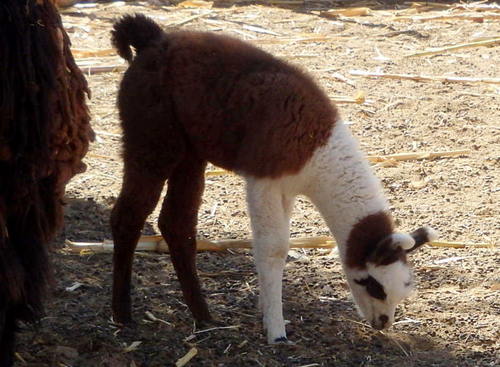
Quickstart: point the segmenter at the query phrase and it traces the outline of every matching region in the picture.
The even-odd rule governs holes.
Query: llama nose
[[[387,315],[381,315],[377,318],[379,319],[373,319],[372,323],[371,323],[373,328],[377,330],[383,330],[387,326],[389,319]]]
[[[388,316],[386,315],[380,315],[379,318],[380,323],[382,328],[384,328],[387,324],[389,320]]]

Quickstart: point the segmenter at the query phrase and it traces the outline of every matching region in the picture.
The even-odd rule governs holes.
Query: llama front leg
[[[198,321],[207,321],[211,319],[207,304],[202,294],[199,280],[196,269],[196,232],[197,216],[204,187],[204,171],[207,163],[193,156],[186,156],[168,180],[168,189],[159,218],[159,227],[168,244],[171,258],[182,289],[184,299],[194,317]]]
[[[290,213],[293,202],[293,198],[286,196],[277,185],[274,180],[262,179],[264,180],[247,179],[247,196],[249,212],[252,225],[254,258],[258,274],[260,292],[259,303],[263,313],[263,321],[264,327],[267,331],[267,338],[269,344],[287,342],[282,306],[282,277],[289,246],[289,227]]]

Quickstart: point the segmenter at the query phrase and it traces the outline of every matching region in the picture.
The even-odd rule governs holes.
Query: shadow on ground
[[[331,274],[293,264],[287,271],[284,294],[285,314],[290,321],[288,327],[290,338],[297,344],[288,346],[268,346],[265,341],[259,314],[255,306],[257,297],[256,279],[251,255],[247,252],[229,254],[201,253],[198,258],[201,278],[213,316],[225,327],[195,332],[192,319],[184,304],[168,255],[142,254],[136,256],[133,295],[135,326],[125,329],[118,329],[110,320],[111,268],[111,254],[70,255],[60,251],[54,255],[56,278],[60,280],[47,307],[47,315],[38,327],[24,327],[20,335],[19,355],[31,366],[54,366],[61,365],[84,366],[164,366],[176,361],[192,347],[197,347],[198,353],[191,366],[300,366],[311,364],[322,366],[487,366],[490,360],[472,353],[470,359],[454,358],[452,341],[437,340],[419,330],[404,332],[398,330],[383,334],[363,325],[345,291],[341,274],[334,277],[328,292],[328,300],[315,296],[321,294],[325,276],[331,278]],[[147,312],[164,321],[151,321],[147,316]],[[304,286],[303,278],[307,278],[308,287]],[[70,287],[80,284],[75,290]]]

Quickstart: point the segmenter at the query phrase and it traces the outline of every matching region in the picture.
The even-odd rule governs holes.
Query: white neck
[[[339,120],[335,124],[330,138],[327,144],[319,149],[314,155],[306,167],[308,182],[303,193],[309,197],[319,210],[339,245],[340,254],[344,259],[345,251],[345,246],[351,230],[360,220],[369,215],[388,210],[388,204],[383,194],[380,182],[375,176],[366,158],[360,149],[357,141],[343,122]]]

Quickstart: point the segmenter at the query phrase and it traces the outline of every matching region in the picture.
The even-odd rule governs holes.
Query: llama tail
[[[157,23],[156,23],[150,18],[142,14],[136,14],[134,15],[127,15],[123,17],[115,23],[112,32],[112,42],[117,51],[120,56],[130,62],[133,60],[133,54],[130,46],[134,46],[137,54],[163,38],[164,32]]]

